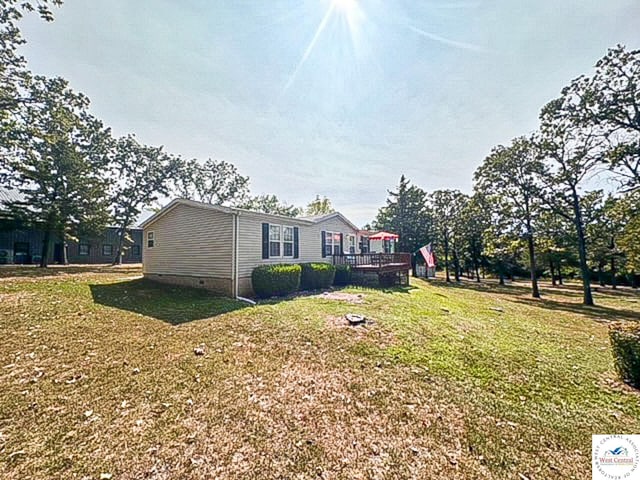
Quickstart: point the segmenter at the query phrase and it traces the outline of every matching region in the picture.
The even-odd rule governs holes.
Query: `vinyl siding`
[[[212,277],[226,279],[232,279],[233,249],[233,215],[215,210],[179,204],[144,228],[144,249],[143,270],[144,274],[162,274],[178,276]],[[150,230],[154,232],[154,247],[147,249],[147,234]]]
[[[357,235],[357,231],[338,217],[328,219],[319,223],[311,224],[293,219],[289,220],[275,220],[271,217],[257,214],[242,214],[239,218],[239,236],[238,273],[240,278],[249,277],[256,266],[266,264],[316,262],[331,262],[331,257],[322,257],[321,231],[330,231],[344,234],[344,250],[348,252],[348,245],[347,234]],[[282,225],[295,226],[299,227],[299,258],[281,257],[262,259],[262,222]],[[356,253],[360,252],[356,242]]]

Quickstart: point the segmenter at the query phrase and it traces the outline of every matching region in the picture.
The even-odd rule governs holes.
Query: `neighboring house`
[[[183,199],[175,199],[141,224],[144,230],[145,250],[143,262],[144,277],[160,282],[204,288],[228,296],[243,296],[252,295],[251,276],[253,269],[259,265],[281,263],[332,262],[331,256],[346,253],[360,253],[358,242],[358,228],[338,212],[322,216],[297,218],[266,214],[235,208],[212,205]]]
[[[5,203],[18,200],[17,192],[0,189],[0,264],[34,264],[40,262],[44,232],[36,228],[23,226],[7,215],[3,215],[2,207]],[[97,264],[112,263],[118,246],[117,227],[107,227],[102,234],[94,237],[81,238],[77,241],[67,241],[67,259],[70,264]],[[142,228],[135,227],[129,230],[129,234],[133,242],[123,257],[123,263],[140,263],[142,259]],[[60,238],[53,236],[50,244],[49,263],[61,263],[63,259],[63,244]]]
[[[0,226],[0,264],[34,264],[40,262],[44,232],[31,228],[17,228],[13,226],[9,229],[6,224]],[[118,243],[116,227],[107,227],[100,236],[93,238],[80,238],[78,242],[74,241],[67,241],[67,261],[72,264],[98,264],[111,263],[114,258]],[[134,228],[129,231],[133,243],[123,257],[123,263],[140,263],[142,259],[142,229]],[[62,251],[63,245],[60,239],[54,236],[51,241],[51,248],[49,254],[49,263],[61,263],[63,259]]]

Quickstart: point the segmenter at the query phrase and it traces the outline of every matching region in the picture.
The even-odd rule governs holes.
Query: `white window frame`
[[[340,250],[340,242],[339,238],[342,232],[329,231],[325,231],[325,252],[326,256],[332,256],[336,255],[336,247],[338,250],[338,255],[343,254]],[[326,248],[330,246],[330,249]]]
[[[282,237],[281,253],[283,258],[294,258],[295,252],[294,253],[295,243],[295,237],[294,232],[295,230],[293,226],[283,225],[281,234],[282,232],[281,239]],[[285,255],[285,244],[291,244],[291,255]],[[285,240],[285,229],[289,229],[291,233],[291,240]]]
[[[269,258],[282,258],[283,254],[282,240],[283,236],[282,229],[282,225],[274,224],[269,224]],[[272,254],[271,247],[272,244],[277,244],[279,245],[278,249],[279,251],[278,255]],[[272,230],[276,226],[278,230],[278,240],[272,240]]]
[[[146,245],[147,243],[147,248],[154,248],[155,246],[155,232],[153,231],[148,231],[147,234],[147,240]],[[151,242],[151,244],[148,243]]]
[[[102,256],[112,256],[113,254],[113,244],[103,244],[102,247]],[[105,253],[105,247],[109,247],[110,249],[110,253]]]
[[[91,244],[82,242],[78,244],[78,255],[81,256],[86,256],[90,255],[90,245]],[[83,253],[82,251],[82,247],[86,247],[86,253]]]
[[[334,242],[333,243],[334,237],[334,232],[329,231],[325,231],[325,256],[333,256],[334,254],[333,248]]]
[[[356,236],[352,234],[348,234],[348,245],[349,253],[351,254],[355,254],[357,249],[356,242]],[[351,248],[353,248],[353,251],[351,251]]]

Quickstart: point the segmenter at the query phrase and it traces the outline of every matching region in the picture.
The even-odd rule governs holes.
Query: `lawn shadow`
[[[158,319],[174,325],[207,318],[249,307],[247,303],[241,302],[230,298],[215,296],[210,292],[200,289],[167,285],[141,278],[114,283],[89,285],[94,302],[104,306],[121,309]]]
[[[141,273],[141,264],[126,264],[114,266],[105,264],[99,264],[83,265],[76,264],[72,265],[51,265],[45,268],[41,268],[36,265],[0,265],[0,279],[23,278],[35,278],[54,277],[77,274],[121,274],[125,275]]]
[[[380,287],[376,290],[380,290],[384,293],[402,293],[407,294],[411,292],[412,291],[417,290],[417,287],[410,285],[406,286],[395,285],[397,286],[385,287]]]
[[[548,309],[556,311],[563,311],[586,316],[597,321],[606,321],[608,322],[621,320],[640,321],[640,312],[619,308],[613,308],[600,305],[590,306],[586,306],[576,302],[563,302],[546,298],[538,299],[519,297],[515,297],[511,300],[516,303]]]
[[[495,293],[509,296],[510,301],[525,305],[538,307],[556,311],[563,311],[586,316],[599,321],[610,321],[623,320],[640,321],[640,311],[636,311],[599,305],[591,307],[585,306],[579,303],[582,296],[582,284],[575,283],[555,286],[541,282],[540,287],[542,295],[542,299],[535,299],[531,297],[531,286],[525,283],[508,283],[501,285],[496,281],[491,280],[482,282],[466,281],[448,283],[443,280],[430,280],[426,283],[431,283],[441,287],[470,290],[486,293]],[[604,294],[611,297],[636,297],[638,293],[631,290],[614,290],[597,286],[592,288],[595,294]],[[567,301],[558,300],[550,297],[565,297]]]

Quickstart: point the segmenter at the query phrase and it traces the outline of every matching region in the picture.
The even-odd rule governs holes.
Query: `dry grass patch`
[[[226,478],[325,478],[329,479],[480,478],[589,478],[590,434],[604,431],[630,433],[640,431],[640,409],[636,392],[615,383],[606,327],[593,319],[620,312],[626,318],[638,317],[637,295],[596,292],[599,310],[581,309],[570,290],[554,292],[541,302],[530,302],[519,286],[466,288],[414,281],[412,287],[384,291],[354,288],[334,292],[364,301],[357,304],[322,296],[304,296],[250,307],[234,300],[215,298],[202,291],[169,287],[135,279],[139,271],[124,272],[100,268],[39,278],[32,272],[27,276],[16,275],[0,284],[0,477],[9,479],[42,478],[98,479],[103,472],[115,479]],[[358,327],[346,326],[345,313],[361,313],[375,321]]]

